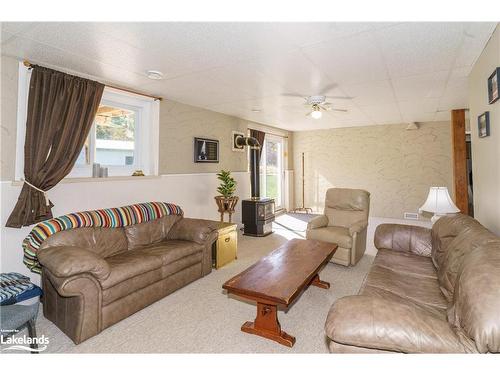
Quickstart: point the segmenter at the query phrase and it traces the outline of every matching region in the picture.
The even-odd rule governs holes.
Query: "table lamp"
[[[434,216],[431,218],[431,222],[434,224],[440,217],[450,213],[457,213],[461,211],[454,203],[449,195],[447,187],[430,187],[429,193],[427,198],[424,204],[420,207],[419,212],[424,211],[434,213]]]

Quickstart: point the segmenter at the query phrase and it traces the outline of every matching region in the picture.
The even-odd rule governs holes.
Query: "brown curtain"
[[[261,147],[260,146],[259,154],[259,158],[262,154],[262,151],[264,146],[265,132],[260,131],[258,130],[250,129],[250,136],[256,138],[259,143]]]
[[[72,169],[84,144],[95,117],[102,95],[104,88],[103,84],[35,65],[32,72],[29,90],[25,143],[24,148],[24,183],[16,205],[5,226],[18,228],[36,223],[51,218],[53,205],[46,197],[46,192],[60,182]]]

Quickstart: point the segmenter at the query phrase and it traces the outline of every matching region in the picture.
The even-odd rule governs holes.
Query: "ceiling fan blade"
[[[332,96],[326,95],[327,98],[333,99],[350,100],[354,99],[354,97],[348,96]]]
[[[335,108],[331,109],[332,111],[343,112],[348,112],[348,110],[346,109],[342,109]]]
[[[304,95],[302,95],[295,93],[282,93],[281,96],[290,97],[295,97],[304,99]]]
[[[310,112],[305,115],[307,117],[311,117],[312,113],[313,112]]]
[[[322,105],[318,105],[320,109],[324,111],[329,111],[333,109],[329,106]]]

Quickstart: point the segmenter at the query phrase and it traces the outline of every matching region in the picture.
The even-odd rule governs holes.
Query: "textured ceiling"
[[[2,54],[94,76],[106,83],[112,83],[193,105],[290,130],[301,130],[396,123],[447,120],[451,109],[467,107],[467,76],[494,29],[496,23],[3,23],[1,37]],[[326,87],[328,95],[353,97],[353,99],[330,99],[335,107],[348,109],[348,113],[328,112],[320,120],[306,119],[302,99],[283,95],[295,93],[306,96],[320,93]],[[158,70],[164,73],[164,80],[154,82],[146,77],[146,70]]]

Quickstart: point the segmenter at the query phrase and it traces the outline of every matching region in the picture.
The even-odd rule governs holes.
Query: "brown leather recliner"
[[[42,283],[44,292],[43,309],[44,315],[56,325],[77,344],[95,335],[110,326],[193,281],[210,273],[212,265],[212,245],[217,236],[216,230],[208,221],[184,218],[177,215],[169,215],[149,222],[118,228],[78,228],[55,233],[44,241],[37,254],[39,262],[42,266]]]
[[[335,188],[327,189],[325,202],[324,215],[316,217],[308,223],[306,234],[306,239],[314,239],[338,244],[338,248],[331,260],[331,261],[345,266],[354,265],[359,261],[365,252],[370,200],[370,193],[364,190],[357,189]]]
[[[488,231],[475,220],[467,216],[459,214],[440,218],[431,229],[414,226],[391,224],[380,225],[375,232],[375,243],[378,253],[358,295],[341,298],[335,302],[329,312],[325,326],[331,353],[376,353],[391,352],[414,353],[500,353],[500,238]]]

